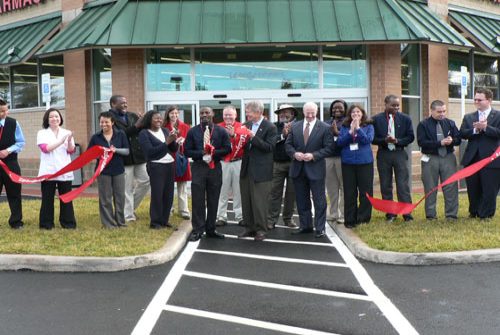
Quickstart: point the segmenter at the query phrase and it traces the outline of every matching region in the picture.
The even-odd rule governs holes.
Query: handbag
[[[188,167],[189,162],[185,155],[179,151],[176,153],[175,160],[175,174],[178,178],[179,177],[183,176],[186,172]]]

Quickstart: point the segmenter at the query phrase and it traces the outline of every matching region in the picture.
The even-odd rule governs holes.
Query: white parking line
[[[160,315],[163,310],[165,305],[178,283],[187,265],[191,259],[195,251],[199,244],[199,241],[188,243],[181,255],[174,265],[141,317],[131,334],[134,335],[149,335],[157,322]]]
[[[249,254],[233,252],[203,249],[197,249],[196,252],[214,254],[224,255],[238,257],[257,259],[276,261],[294,263],[306,264],[326,266],[337,267],[348,267],[348,265],[344,263],[331,262],[317,261],[304,259],[283,257],[271,256],[262,255],[256,254]]]
[[[314,242],[304,241],[288,240],[270,239],[267,238],[261,242],[270,243],[277,243],[288,244],[309,245],[331,247],[331,243]],[[224,234],[226,238],[229,238],[243,240],[249,240],[253,241],[254,239],[255,238],[248,237],[240,238],[236,235],[226,234]],[[313,234],[310,235],[313,236]]]
[[[329,333],[291,326],[257,320],[229,315],[205,311],[170,305],[164,306],[164,310],[183,314],[212,319],[256,327],[293,334],[308,335],[339,335],[334,333]]]
[[[326,232],[333,245],[344,259],[351,269],[354,275],[368,296],[372,298],[373,301],[392,325],[398,332],[399,334],[410,335],[418,335],[418,333],[415,329],[403,315],[375,284],[367,272],[359,262],[340,239],[330,226],[326,224]]]
[[[260,281],[249,280],[223,276],[213,275],[204,273],[189,271],[185,271],[183,274],[187,276],[205,279],[220,281],[230,283],[269,288],[296,292],[313,294],[327,296],[335,297],[358,300],[367,301],[371,301],[371,298],[365,295],[354,294],[334,291],[319,289],[315,289],[299,286],[286,285]]]

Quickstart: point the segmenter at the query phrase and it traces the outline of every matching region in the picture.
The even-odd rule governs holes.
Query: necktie
[[[208,144],[210,144],[210,133],[209,126],[207,125],[205,130],[204,133],[203,142],[204,140],[204,147]]]
[[[389,130],[388,132],[391,137],[395,138],[395,132],[394,119],[392,114],[389,114],[389,123],[388,128],[389,126]],[[388,144],[388,149],[391,151],[395,150],[395,144],[391,143]]]
[[[437,139],[439,142],[445,138],[442,127],[440,122],[437,122],[436,128],[437,138]],[[438,149],[438,153],[440,157],[445,157],[447,153],[447,150],[445,146],[440,146]]]
[[[307,122],[305,127],[303,137],[304,135],[304,143],[307,144],[309,136],[310,135],[309,132],[310,123],[308,122]]]

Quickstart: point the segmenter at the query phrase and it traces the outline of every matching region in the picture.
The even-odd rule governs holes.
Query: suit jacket
[[[407,115],[400,112],[397,112],[394,118],[395,136],[398,142],[395,147],[403,148],[410,144],[414,141],[415,137],[414,133],[411,118]],[[386,113],[382,112],[372,117],[374,129],[374,138],[372,143],[380,148],[388,149],[388,145],[385,141],[388,133],[388,119]]]
[[[140,145],[138,137],[140,132],[142,128],[135,127],[135,123],[138,121],[139,117],[138,115],[132,112],[126,112],[127,118],[127,122],[124,121],[120,116],[119,112],[113,109],[108,110],[114,117],[114,123],[115,127],[123,131],[126,135],[129,142],[130,152],[128,156],[123,157],[124,162],[125,166],[141,164],[145,163],[146,160],[144,156],[143,151]]]
[[[265,119],[263,119],[255,135],[246,145],[244,149],[240,177],[247,177],[252,178],[255,183],[262,182],[271,181],[273,177],[273,154],[275,146],[277,131],[275,125]],[[244,124],[248,129],[252,129],[252,122],[247,122]]]
[[[310,133],[307,144],[304,143],[303,129],[304,125],[304,120],[295,123],[285,142],[286,153],[293,159],[290,169],[290,176],[294,178],[298,177],[303,168],[308,179],[315,180],[324,179],[326,175],[326,167],[324,158],[332,155],[334,149],[333,142],[333,136],[328,125],[318,119]],[[315,158],[311,161],[307,162],[294,160],[294,156],[295,152],[312,153]]]
[[[492,109],[487,119],[487,123],[488,125],[484,132],[477,134],[473,134],[473,122],[479,121],[479,114],[477,111],[472,113],[466,114],[463,119],[460,130],[462,138],[467,139],[468,143],[461,163],[463,166],[467,166],[473,163],[476,155],[478,155],[479,159],[483,159],[489,157],[497,149],[500,144],[500,111]],[[487,166],[487,168],[500,168],[500,159],[497,159]]]
[[[174,141],[168,145],[158,139],[146,129],[143,129],[139,134],[139,140],[140,144],[144,151],[144,154],[148,162],[149,161],[156,160],[160,159],[168,153],[173,157],[178,148],[178,144]],[[160,128],[163,132],[166,140],[169,134],[168,130],[164,128]]]

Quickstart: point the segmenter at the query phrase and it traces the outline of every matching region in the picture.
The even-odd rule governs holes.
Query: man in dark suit
[[[385,109],[384,113],[379,113],[373,117],[374,135],[373,144],[378,145],[377,162],[382,198],[386,200],[393,200],[393,171],[396,180],[396,184],[398,201],[408,203],[412,203],[409,182],[410,170],[407,165],[408,159],[408,155],[405,150],[405,147],[412,143],[415,138],[411,118],[407,115],[399,112],[400,106],[400,101],[398,97],[394,95],[389,95],[384,98],[385,105]],[[387,212],[386,217],[388,222],[393,222],[397,215]],[[402,216],[406,222],[414,219],[410,213]]]
[[[214,111],[209,107],[203,107],[200,111],[200,125],[195,126],[190,129],[187,134],[184,148],[186,156],[193,158],[191,187],[192,195],[192,221],[193,231],[189,237],[189,241],[198,241],[205,231],[207,237],[221,239],[225,236],[216,231],[216,221],[219,197],[222,184],[222,170],[220,161],[231,151],[231,143],[227,131],[223,128],[213,123]]]
[[[460,128],[462,138],[467,139],[468,143],[461,163],[465,167],[492,155],[500,144],[500,111],[492,109],[491,104],[493,93],[488,89],[478,89],[475,94],[474,101],[477,111],[465,115]],[[495,214],[497,197],[500,186],[500,159],[496,159],[480,171],[470,177],[466,178],[467,190],[469,201],[469,214],[471,218],[479,217],[481,219],[492,218]]]
[[[275,145],[275,139],[277,132],[276,127],[270,122],[263,117],[264,105],[259,101],[251,101],[245,105],[247,120],[244,126],[250,130],[249,135],[251,138],[245,146],[240,175],[240,185],[242,205],[243,218],[246,229],[238,237],[253,237],[257,241],[261,241],[265,239],[265,234],[267,230],[267,218],[269,198],[273,176],[273,153]]]
[[[289,171],[291,163],[291,159],[287,154],[285,150],[285,142],[297,115],[297,110],[291,105],[283,104],[274,112],[278,115],[279,121],[275,123],[277,128],[276,143],[274,154],[273,176],[268,217],[267,224],[269,229],[273,229],[277,223],[281,212],[284,225],[293,228],[297,227],[293,220],[293,214],[295,206],[295,192],[292,179],[289,175]],[[283,198],[283,191],[285,185],[285,195]],[[282,208],[282,199],[283,201],[283,211]]]
[[[293,160],[290,169],[290,175],[293,179],[296,192],[296,200],[300,223],[300,228],[293,233],[298,234],[313,233],[313,228],[310,193],[312,193],[315,212],[315,223],[316,233],[315,237],[320,238],[325,235],[326,213],[327,204],[325,193],[325,183],[326,169],[325,158],[333,153],[333,135],[331,134],[330,127],[316,118],[318,107],[314,102],[308,102],[303,106],[304,120],[295,123],[285,143],[285,148],[287,153]]]

